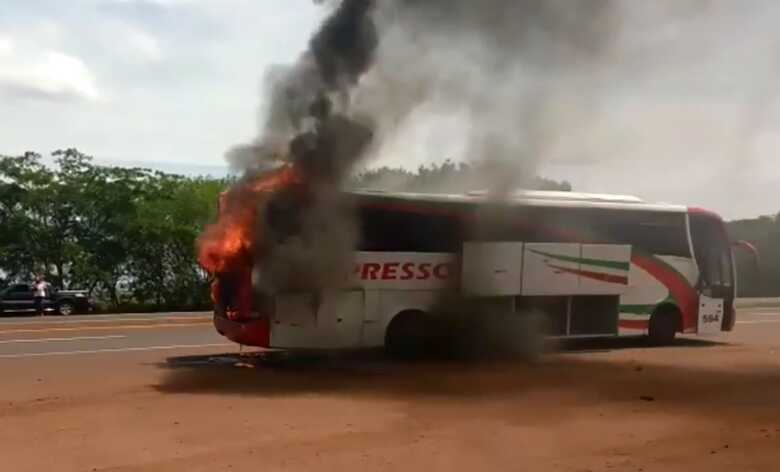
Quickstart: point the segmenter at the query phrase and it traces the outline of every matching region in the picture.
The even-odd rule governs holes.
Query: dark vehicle
[[[44,312],[54,312],[64,316],[79,313],[85,313],[92,310],[92,305],[87,292],[82,290],[59,290],[52,288],[49,295],[43,302]],[[21,284],[13,284],[0,291],[0,314],[19,313],[35,313],[34,293],[32,284],[23,283]]]

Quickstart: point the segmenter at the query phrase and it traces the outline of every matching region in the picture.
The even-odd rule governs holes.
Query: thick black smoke
[[[525,178],[542,147],[551,139],[547,134],[550,98],[563,82],[590,73],[607,48],[614,29],[611,19],[614,4],[609,0],[571,2],[559,0],[427,0],[399,0],[374,3],[369,0],[327,1],[332,11],[310,40],[308,49],[293,66],[275,68],[267,73],[268,113],[256,143],[233,150],[229,156],[234,163],[243,166],[251,176],[239,185],[252,185],[252,172],[276,161],[293,163],[304,175],[311,192],[303,203],[297,193],[284,191],[258,205],[257,247],[262,247],[255,266],[257,289],[268,292],[286,289],[317,289],[339,280],[333,274],[347,271],[358,239],[356,222],[339,187],[364,154],[384,149],[388,137],[406,122],[416,124],[415,113],[428,106],[445,115],[461,115],[466,117],[458,137],[474,160],[493,161],[495,186],[501,194]]]
[[[288,289],[320,288],[336,281],[332,274],[347,271],[357,239],[356,223],[340,191],[341,183],[364,153],[373,137],[371,120],[354,115],[350,109],[350,94],[362,76],[372,65],[378,43],[377,31],[372,18],[374,7],[372,0],[345,0],[338,3],[309,42],[309,48],[293,66],[273,68],[265,77],[269,101],[269,112],[256,142],[233,150],[227,155],[233,164],[244,168],[248,175],[238,185],[251,185],[271,163],[291,163],[305,180],[305,194],[286,188],[259,202],[255,246],[258,250],[255,271],[256,289],[266,292]]]

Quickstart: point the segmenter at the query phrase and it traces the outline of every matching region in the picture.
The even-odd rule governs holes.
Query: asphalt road
[[[133,314],[73,316],[65,318],[56,316],[0,318],[0,359],[85,355],[100,356],[120,355],[131,352],[158,351],[167,356],[172,352],[211,348],[216,351],[237,347],[217,334],[213,328],[210,313],[166,313],[162,314]],[[736,331],[708,338],[694,337],[690,339],[712,340],[752,344],[780,344],[780,308],[751,308],[740,310]]]
[[[168,314],[137,314],[72,316],[66,318],[57,316],[0,318],[0,359],[84,355],[103,356],[118,355],[129,352],[158,351],[162,352],[200,348],[224,349],[233,346],[214,331],[210,313],[172,313]]]
[[[0,319],[0,470],[31,472],[44,470],[117,472],[303,470],[361,471],[366,470],[502,470],[707,472],[725,470],[776,471],[780,448],[780,308],[742,308],[735,331],[711,338],[688,337],[667,348],[649,348],[639,340],[618,339],[576,343],[533,364],[505,362],[397,364],[373,355],[332,358],[317,362],[269,363],[255,356],[238,356],[238,348],[215,333],[208,313],[192,313]]]

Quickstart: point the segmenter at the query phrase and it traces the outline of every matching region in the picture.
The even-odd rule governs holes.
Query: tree
[[[203,179],[187,179],[171,176],[161,176],[159,194],[141,207],[136,224],[132,231],[134,241],[140,242],[131,248],[131,268],[134,275],[133,286],[136,298],[152,300],[159,306],[169,306],[179,304],[198,306],[208,302],[208,288],[211,281],[210,276],[197,264],[196,241],[205,226],[215,218],[217,197],[226,184],[222,181]]]
[[[749,242],[757,248],[759,253],[759,264],[758,271],[755,270],[754,263],[751,256],[741,251],[737,252],[738,287],[741,296],[780,296],[780,214],[773,217],[765,216],[754,219],[740,220],[728,223],[728,229],[732,240],[744,240]]]
[[[0,267],[10,277],[29,277],[32,273],[43,270],[47,271],[52,248],[57,243],[53,240],[51,228],[54,223],[49,216],[52,212],[51,201],[46,195],[46,191],[54,185],[54,175],[41,163],[41,156],[35,153],[27,153],[16,157],[5,157],[0,160],[0,226],[3,230],[0,234]]]
[[[0,158],[0,274],[9,279],[29,279],[34,273],[45,272],[57,285],[86,288],[115,307],[126,301],[145,303],[150,299],[158,306],[178,307],[203,305],[208,302],[209,276],[197,265],[195,247],[197,239],[205,225],[215,217],[217,196],[227,185],[227,181],[201,178],[188,178],[144,169],[96,166],[90,157],[73,148],[54,152],[54,167],[44,166],[40,155],[34,153]],[[119,280],[127,280],[131,298],[123,297],[116,291]]]
[[[440,193],[464,193],[470,191],[491,189],[495,187],[496,175],[506,170],[499,167],[493,168],[486,164],[474,165],[462,162],[456,163],[446,159],[443,163],[419,167],[415,173],[402,168],[383,167],[364,171],[352,177],[349,186],[353,188],[407,192]],[[529,180],[517,179],[526,187],[533,190],[544,190],[571,191],[571,185],[567,182],[559,182],[539,177],[534,177]]]

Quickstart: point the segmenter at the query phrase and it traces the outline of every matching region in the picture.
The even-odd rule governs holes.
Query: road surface
[[[516,362],[435,362],[399,365],[369,354],[323,360],[267,363],[254,357],[239,357],[236,348],[214,333],[206,314],[134,315],[0,319],[0,455],[3,471],[151,471],[395,470],[686,471],[777,471],[780,458],[780,308],[742,309],[736,331],[710,340],[682,340],[670,348],[648,348],[636,340],[617,340],[581,343],[549,355],[532,365]]]

